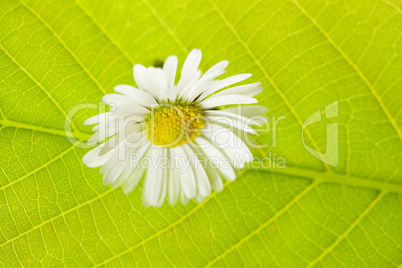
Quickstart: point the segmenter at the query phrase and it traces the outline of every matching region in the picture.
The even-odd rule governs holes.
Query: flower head
[[[166,195],[170,204],[174,205],[179,198],[186,205],[191,198],[201,202],[211,193],[211,189],[220,192],[223,188],[222,178],[231,182],[236,178],[235,170],[243,168],[246,163],[252,161],[252,154],[242,138],[244,133],[257,134],[251,126],[260,124],[253,118],[267,111],[263,106],[249,105],[258,102],[253,96],[261,92],[260,83],[231,86],[248,78],[251,74],[239,74],[220,80],[216,78],[225,73],[228,61],[220,61],[202,75],[198,69],[201,59],[201,50],[193,49],[185,60],[178,83],[175,83],[178,61],[176,56],[169,56],[164,63],[162,68],[148,67],[138,64],[133,67],[134,78],[138,88],[127,85],[119,85],[114,88],[118,94],[108,94],[103,97],[102,101],[111,106],[111,111],[86,119],[85,124],[97,124],[93,129],[97,132],[88,140],[88,144],[101,143],[89,152],[81,159],[89,167],[101,167],[105,185],[110,184],[115,188],[122,186],[124,193],[132,192],[143,178],[142,200],[145,206],[162,206]]]

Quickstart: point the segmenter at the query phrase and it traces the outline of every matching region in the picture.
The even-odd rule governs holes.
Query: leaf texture
[[[401,106],[402,27],[401,2],[392,0],[346,1],[279,0],[257,1],[199,0],[195,1],[29,0],[6,0],[0,2],[0,263],[3,267],[26,266],[156,266],[201,267],[205,266],[318,267],[399,267],[402,263],[402,111]],[[76,147],[67,140],[64,131],[65,116],[72,107],[81,103],[96,103],[117,84],[133,84],[132,67],[135,63],[151,64],[175,53],[181,61],[194,46],[203,50],[202,70],[223,59],[230,60],[228,74],[250,72],[253,82],[261,81],[265,89],[257,98],[269,109],[268,116],[287,116],[278,123],[276,146],[272,145],[273,131],[258,136],[257,140],[271,146],[254,151],[257,157],[267,157],[270,153],[286,159],[286,169],[264,168],[243,170],[236,182],[226,183],[224,191],[212,194],[204,203],[144,209],[138,190],[128,196],[103,185],[98,171],[85,167],[80,160],[87,150]],[[301,125],[309,115],[335,100],[339,100],[339,165],[334,168],[317,160],[305,150],[301,141]],[[82,122],[98,111],[85,108],[72,119],[74,136],[81,141],[87,140],[92,130]],[[306,131],[306,144],[318,151],[325,152],[325,121]]]

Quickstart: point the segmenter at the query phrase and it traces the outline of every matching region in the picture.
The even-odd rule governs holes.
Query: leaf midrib
[[[76,2],[81,8],[101,31],[109,38],[112,43],[116,45],[121,52],[132,62],[132,59],[130,59],[121,47],[117,45],[113,38],[108,34],[104,28],[100,26],[88,12],[82,6],[77,0]],[[350,183],[353,185],[367,187],[367,181],[358,178],[353,180],[349,180],[353,177],[347,176],[348,180],[342,179],[342,181],[347,184]],[[297,168],[290,169],[290,167],[287,167],[288,174],[296,175],[298,176],[301,174],[308,177],[307,175],[311,175],[313,171],[303,170],[301,173],[301,170]],[[329,182],[341,183],[337,179],[346,177],[345,176],[336,174],[331,174],[331,176],[327,176],[320,181],[325,182],[331,181]],[[369,186],[378,189],[383,189],[388,190],[389,186],[383,183],[371,182]],[[320,178],[326,173],[314,173],[316,180]],[[169,35],[175,36],[174,31],[168,31]],[[153,12],[153,14],[159,19],[157,20],[162,20],[162,18]],[[185,51],[185,47],[179,44],[180,47]],[[277,173],[281,171],[275,170],[270,170]],[[397,189],[393,186],[392,189],[394,191]],[[177,43],[177,37],[173,38]],[[228,21],[226,26],[229,26]],[[84,203],[80,206],[85,205]],[[49,219],[50,221],[53,219]],[[398,191],[399,193],[400,189]],[[91,202],[91,200],[88,201]]]
[[[189,211],[178,220],[170,224],[164,228],[158,231],[147,238],[119,253],[99,264],[97,266],[108,262],[123,255],[128,252],[137,247],[144,244],[168,230],[174,227],[180,223],[185,219],[192,215],[206,204],[206,203],[215,198],[218,192],[213,192],[209,198],[203,203],[198,205]],[[36,229],[41,227],[48,223],[52,222],[58,218],[92,203],[97,200],[102,198],[115,190],[111,188],[106,191],[92,199],[86,201],[66,211],[65,211],[54,217],[49,219],[19,235],[7,241],[0,246],[1,247],[8,243],[12,242]],[[316,180],[307,187],[300,193],[293,198],[297,201],[299,198],[310,190],[314,188],[322,182],[327,182],[324,180],[320,181]],[[295,201],[286,205],[276,213],[274,217],[276,218],[290,207]],[[288,175],[296,173],[299,178],[301,172],[299,168],[294,168],[291,172],[287,173]],[[226,182],[224,187],[229,187],[231,183]],[[250,234],[251,238],[256,231],[255,231]],[[388,193],[385,191],[380,191],[384,194]],[[245,172],[250,171],[251,169],[242,171]],[[267,222],[271,222],[271,217]],[[277,172],[279,170],[274,170]],[[265,222],[264,226],[267,224]],[[240,240],[242,241],[245,239]]]
[[[68,137],[74,137],[83,142],[87,141],[93,134],[91,134],[79,131],[74,131],[70,133],[69,133],[64,130],[49,128],[41,126],[34,125],[21,122],[12,121],[5,118],[6,119],[0,119],[0,126],[5,127],[10,127],[20,129],[24,129],[38,132],[45,133],[57,136]]]
[[[313,180],[315,184],[328,183],[346,184],[355,187],[375,189],[385,193],[392,193],[390,192],[402,193],[402,185],[390,185],[381,182],[369,181],[355,177],[348,176],[331,173],[326,173],[303,169],[296,167],[286,167],[286,169],[258,169],[259,171],[272,172],[278,173],[295,177],[304,177]],[[90,204],[106,195],[106,194],[111,192],[115,189],[110,188],[110,189],[95,197],[77,205],[53,217],[9,240],[0,245],[0,247],[7,244],[39,227],[60,217],[70,212],[77,210],[85,205]],[[35,170],[37,172],[46,167],[55,160],[51,160]],[[11,187],[16,183],[15,181],[9,184],[2,187],[1,190],[5,191],[6,188]],[[214,198],[217,192],[213,192],[208,199]],[[16,180],[17,181],[21,181],[29,176],[24,176]],[[255,169],[248,169],[241,171],[244,172],[252,171]],[[71,151],[74,146],[71,146],[67,151]],[[224,186],[231,185],[227,181]],[[65,151],[59,155],[66,155]],[[30,172],[30,176],[36,172]],[[57,160],[62,157],[56,156]]]
[[[276,168],[272,169],[261,167],[255,170],[289,175],[295,177],[302,177],[309,178],[322,183],[331,183],[342,184],[362,188],[380,190],[384,192],[389,192],[402,193],[402,184],[393,183],[370,180],[352,176],[350,175],[331,172],[321,172],[313,170],[307,169],[298,168],[298,167],[287,166],[283,169],[278,169]],[[253,168],[248,170],[254,170]]]
[[[12,55],[5,48],[0,41],[0,48],[11,60],[16,66],[26,74],[28,78],[32,80],[47,96],[54,104],[59,111],[67,118],[67,114],[66,112],[54,98],[50,93],[43,85],[43,84],[30,74],[26,68],[22,66],[20,62]],[[79,129],[75,126],[74,122],[71,121],[71,125],[74,131],[79,132]]]

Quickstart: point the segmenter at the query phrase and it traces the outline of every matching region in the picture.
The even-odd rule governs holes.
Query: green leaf
[[[1,267],[24,266],[90,266],[94,265],[127,266],[232,266],[396,267],[402,265],[402,92],[402,38],[401,2],[394,0],[309,1],[305,0],[234,1],[216,0],[184,1],[6,0],[0,2],[0,261]],[[140,189],[128,195],[103,185],[99,170],[87,168],[80,160],[89,149],[72,145],[64,134],[65,116],[72,107],[82,103],[96,103],[117,84],[133,84],[132,67],[135,62],[150,65],[175,53],[181,62],[194,46],[203,50],[202,70],[225,58],[230,61],[228,74],[251,72],[253,82],[262,81],[265,91],[257,97],[267,107],[272,130],[273,117],[287,116],[277,126],[275,147],[272,141],[274,131],[260,135],[257,140],[271,146],[255,151],[255,156],[286,159],[286,168],[269,167],[244,170],[235,182],[227,183],[222,193],[213,193],[204,203],[146,208],[141,204]],[[314,158],[302,145],[301,126],[308,116],[335,100],[339,100],[339,117],[328,121],[339,123],[339,165],[333,167]],[[325,152],[326,119],[308,128],[305,133],[306,145],[319,152]],[[99,111],[85,108],[72,118],[74,136],[84,142],[92,131],[82,122]]]

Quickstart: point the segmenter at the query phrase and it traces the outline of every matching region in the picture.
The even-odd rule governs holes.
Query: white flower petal
[[[92,168],[101,166],[105,164],[110,158],[113,154],[114,154],[115,150],[112,150],[107,153],[100,156],[99,154],[101,151],[102,147],[100,146],[99,146],[86,153],[82,159],[83,163],[87,165],[88,167]]]
[[[240,115],[251,119],[260,121],[263,124],[267,122],[268,122],[268,118],[264,115],[264,113],[269,110],[265,107],[257,105],[252,105],[248,106],[241,106],[228,108],[222,109],[219,111],[226,112],[227,112]]]
[[[180,177],[181,175],[175,162],[174,157],[175,157],[174,148],[170,148],[169,153],[169,164],[168,185],[168,198],[169,204],[173,206],[174,205],[176,204],[179,197],[180,191]]]
[[[243,168],[245,163],[251,162],[253,158],[251,153],[249,149],[241,139],[228,129],[219,125],[211,123],[207,128],[202,131],[202,133],[214,146],[214,147],[218,148],[229,158],[231,163],[234,167],[239,169]]]
[[[161,163],[160,168],[162,173],[161,176],[161,181],[162,185],[159,197],[157,202],[155,205],[155,207],[160,207],[163,203],[166,196],[167,187],[168,175],[168,167],[163,163]],[[163,148],[162,151],[162,161],[167,161],[168,159],[168,150],[167,148]]]
[[[197,49],[193,49],[189,54],[186,59],[183,65],[180,79],[177,86],[177,97],[180,98],[183,96],[186,91],[190,89],[193,84],[197,82],[201,75],[201,73],[198,69],[202,56],[201,50]]]
[[[130,105],[134,104],[135,105],[139,105],[129,98],[128,98],[123,95],[113,93],[111,94],[107,94],[103,96],[102,101],[105,103],[109,105],[118,106],[126,105]]]
[[[116,130],[120,131],[128,126],[139,125],[138,123],[143,121],[145,115],[143,114],[132,114],[132,112],[128,113],[127,109],[123,109],[118,111],[126,111],[128,115],[119,114],[121,115],[115,115],[109,116],[109,118],[104,122],[100,123],[91,130],[95,131],[99,131],[106,132]],[[124,105],[123,108],[125,107]]]
[[[108,163],[112,162],[114,165],[113,169],[110,170],[103,174],[103,181],[104,185],[107,185],[111,183],[117,179],[122,173],[124,170],[124,169],[128,168],[128,167],[125,162],[121,161],[117,161],[119,160],[115,158],[111,158],[107,163]]]
[[[150,147],[150,143],[148,140],[147,143],[136,152],[136,159],[135,157],[136,162],[132,161],[134,159],[130,159],[131,163],[129,163],[133,166],[129,167],[133,169],[132,173],[129,177],[123,187],[123,192],[127,194],[134,190],[137,185],[142,177],[145,171],[145,167],[142,166],[141,163],[142,160],[145,155]]]
[[[240,121],[243,122],[247,125],[253,125],[262,126],[261,124],[249,118],[243,116],[239,114],[226,111],[223,109],[221,110],[206,110],[204,113],[205,116],[220,116],[232,118]]]
[[[195,199],[197,199],[195,200],[199,203],[201,203],[205,201],[205,197],[200,194],[198,194]]]
[[[162,68],[148,67],[136,63],[133,68],[134,78],[138,88],[127,85],[116,85],[115,90],[118,94],[106,94],[102,100],[107,104],[113,106],[110,111],[87,119],[84,124],[88,125],[97,124],[93,127],[94,135],[88,140],[88,144],[105,141],[85,155],[81,161],[90,167],[101,167],[100,172],[104,174],[104,184],[110,184],[114,188],[121,186],[124,193],[129,193],[135,189],[143,177],[142,199],[145,206],[161,206],[166,196],[170,205],[176,204],[178,199],[185,206],[191,198],[202,203],[212,190],[219,191],[223,189],[222,179],[233,181],[236,176],[234,168],[243,168],[245,163],[252,160],[251,152],[244,142],[231,129],[235,129],[255,134],[255,130],[251,126],[266,121],[253,118],[267,110],[259,106],[238,107],[216,110],[219,106],[239,104],[252,104],[258,101],[251,97],[261,92],[260,82],[232,87],[232,85],[248,78],[251,74],[240,74],[219,80],[218,77],[225,73],[228,62],[222,61],[214,65],[202,77],[199,68],[202,56],[200,49],[193,49],[187,57],[183,65],[179,82],[175,84],[178,61],[176,56],[168,56]],[[152,109],[169,101],[174,106],[176,101],[198,104],[205,117],[205,128],[200,131],[202,135],[195,138],[192,144],[184,144],[175,148],[164,148],[151,144],[144,129]],[[138,164],[147,159],[149,163],[148,168]],[[222,162],[211,162],[215,158],[219,158]],[[137,161],[133,161],[133,155]]]
[[[118,85],[113,89],[117,92],[123,94],[135,102],[141,105],[146,106],[150,106],[157,103],[155,99],[151,95],[144,91],[138,89],[134,87],[127,85]]]
[[[172,102],[176,101],[177,95],[177,87],[175,86],[173,87],[168,89],[167,95],[168,99]]]
[[[111,183],[111,187],[116,189],[118,187],[125,181],[126,181],[129,176],[130,176],[133,171],[130,167],[127,167],[127,168],[123,170],[123,172],[119,175],[117,179]]]
[[[105,173],[111,170],[119,170],[119,165],[120,163],[124,164],[128,166],[130,159],[130,153],[134,153],[138,150],[145,147],[148,142],[144,136],[142,132],[135,132],[126,137],[126,141],[127,139],[138,141],[128,146],[128,142],[121,142],[118,147],[114,154],[101,168],[100,173]]]
[[[214,95],[215,96],[228,95],[234,95],[232,94],[238,95],[242,95],[252,97],[262,92],[264,88],[258,85],[262,84],[259,82],[257,83],[255,83],[238,86],[227,89],[219,92]]]
[[[131,149],[127,149],[126,153],[123,159],[120,158],[118,153],[108,160],[105,164],[101,169],[100,173],[105,173],[104,176],[104,184],[107,185],[114,182],[125,171],[125,169],[131,169],[130,164],[130,155],[131,153],[135,153],[135,150]],[[105,168],[103,168],[107,165],[109,165]]]
[[[119,130],[120,129],[113,128],[115,129],[110,129],[99,131],[98,131],[91,136],[88,140],[87,143],[88,145],[92,145],[104,140],[108,137],[115,135]]]
[[[166,60],[163,66],[163,71],[165,72],[166,78],[168,85],[170,91],[174,85],[176,74],[177,70],[178,60],[176,56],[169,56]]]
[[[148,71],[150,76],[151,82],[152,91],[154,92],[154,97],[160,100],[167,100],[167,92],[168,86],[166,77],[165,73],[162,69],[158,68],[154,68],[150,67]]]
[[[214,108],[220,106],[236,104],[250,104],[258,102],[257,100],[251,97],[249,97],[241,95],[228,95],[224,96],[216,96],[218,97],[213,96],[207,99],[203,100],[200,104],[203,109],[209,109]]]
[[[176,88],[177,92],[177,94],[176,98],[179,99],[188,99],[184,96],[190,95],[188,94],[192,95],[192,94],[188,92],[191,92],[191,88],[197,83],[197,79],[192,80],[194,81],[189,81],[183,84],[179,84]]]
[[[224,186],[220,176],[216,170],[210,167],[207,167],[206,170],[211,186],[214,191],[219,192],[223,190]]]
[[[150,86],[150,84],[146,75],[147,68],[140,64],[135,64],[133,68],[134,79],[138,87],[143,90],[149,90]]]
[[[204,138],[200,136],[193,141],[200,147],[200,148],[208,158],[212,161],[214,162],[209,163],[212,165],[211,169],[214,168],[227,180],[230,181],[234,181],[236,177],[235,172],[232,166],[228,157],[218,148],[214,146],[211,142]],[[214,164],[214,163],[218,162],[219,164],[218,165]]]
[[[227,60],[223,60],[212,66],[203,76],[208,76],[213,73],[219,73],[223,74],[225,71],[225,70],[229,63]],[[214,76],[212,79],[215,78]]]
[[[99,156],[101,156],[106,153],[118,146],[124,146],[126,142],[128,137],[132,134],[137,132],[140,131],[140,125],[138,124],[128,125],[124,130],[119,131],[118,134],[112,137],[106,142],[98,146],[102,148],[100,152],[99,151]]]
[[[135,189],[142,178],[146,170],[145,169],[141,167],[136,167],[138,168],[135,168],[123,186],[123,191],[126,195],[127,194],[131,192]],[[113,184],[112,185],[113,187]]]
[[[124,133],[131,133],[140,128],[140,124],[135,124],[136,120],[141,120],[136,117],[133,116],[132,121],[125,121],[123,117],[122,119],[117,122],[107,122],[104,124],[99,124],[98,128],[100,129],[95,133],[88,139],[87,144],[90,145],[97,143],[106,139],[107,138],[112,136],[125,130],[128,131]]]
[[[253,134],[257,134],[257,132],[246,123],[233,118],[221,116],[207,116],[206,119],[211,122],[213,122],[218,124],[222,124],[230,127],[230,128],[232,132],[234,127],[235,128],[245,132]]]
[[[137,104],[132,104],[130,105],[126,105],[118,106],[114,109],[113,113],[115,114],[119,114],[119,115],[124,117],[128,117],[132,115],[144,115],[149,113],[150,111],[150,110],[144,107]]]
[[[107,94],[101,99],[107,104],[113,106],[112,113],[116,115],[122,115],[141,114],[149,112],[149,110],[136,102],[127,97],[123,95],[117,94]]]
[[[88,152],[82,159],[83,163],[90,167],[97,167],[105,164],[108,159],[114,154],[118,147],[124,145],[124,143],[120,143],[120,141],[124,141],[126,137],[126,132],[122,131],[117,135],[108,140],[107,142],[102,144]],[[139,127],[134,125],[127,127],[127,133],[132,133]]]
[[[181,145],[189,158],[191,162],[192,167],[193,167],[197,185],[197,190],[198,194],[204,197],[209,196],[211,193],[211,186],[204,168],[202,163],[201,163],[199,159],[192,149],[188,144]]]
[[[102,113],[89,118],[88,119],[84,121],[84,125],[87,125],[98,124],[98,123],[106,121],[107,119],[111,114],[110,112],[105,112],[107,113]]]
[[[211,186],[211,188],[217,192],[223,191],[223,184],[221,179],[221,175],[218,172],[222,170],[224,174],[226,170],[230,170],[233,175],[229,175],[229,180],[235,180],[235,174],[233,168],[230,164],[228,158],[222,154],[220,150],[216,148],[211,152],[209,152],[209,157],[202,149],[203,146],[208,148],[212,146],[211,144],[201,137],[197,137],[193,143],[192,148],[196,154],[203,162],[207,176]],[[215,160],[219,160],[219,164],[217,164]],[[197,141],[201,143],[196,143],[198,142]],[[223,164],[226,163],[226,165]],[[233,179],[230,178],[233,177]]]
[[[184,63],[182,68],[181,79],[185,79],[190,76],[191,76],[196,72],[197,72],[202,57],[202,53],[200,49],[193,49],[189,54],[186,59]]]
[[[251,74],[246,73],[244,74],[240,74],[228,77],[213,84],[213,86],[205,90],[202,94],[200,98],[203,99],[207,97],[211,94],[219,90],[231,85],[242,81],[252,76],[251,75]]]
[[[221,61],[212,67],[197,81],[186,91],[183,94],[183,98],[188,99],[186,100],[192,101],[206,89],[212,82],[212,80],[221,75],[225,73],[225,69],[228,65],[228,61]]]
[[[134,153],[131,157],[130,161],[132,161],[132,167],[135,168],[139,166],[141,166],[141,159],[145,156],[147,155],[147,151],[149,150],[151,146],[151,142],[144,137],[143,138],[138,144],[139,147]],[[131,145],[131,147],[135,147],[135,143],[134,145]]]
[[[112,113],[108,116],[105,121],[101,122],[97,125],[92,128],[92,131],[100,131],[98,130],[104,131],[108,131],[113,129],[119,129],[128,124],[123,121],[125,121],[123,116],[119,116]]]
[[[180,192],[180,200],[183,205],[187,205],[189,203],[189,199],[186,195],[183,190]]]
[[[149,149],[149,154],[146,155],[151,160],[145,176],[143,191],[142,195],[142,199],[145,206],[156,206],[158,203],[160,195],[161,197],[161,193],[163,186],[163,170],[161,166],[157,163],[158,159],[160,160],[162,156],[162,152],[161,148],[153,147]]]
[[[166,161],[167,149],[158,147],[152,147],[149,152],[148,156],[150,160],[150,165],[147,170],[145,177],[143,192],[142,196],[144,205],[146,206],[148,205],[158,207],[162,205],[166,195],[167,181],[167,169],[163,161]]]
[[[174,148],[177,155],[176,164],[180,171],[180,182],[182,191],[183,191],[188,198],[194,198],[196,195],[196,183],[194,171],[189,161],[190,161],[187,155],[183,149],[182,146]]]

